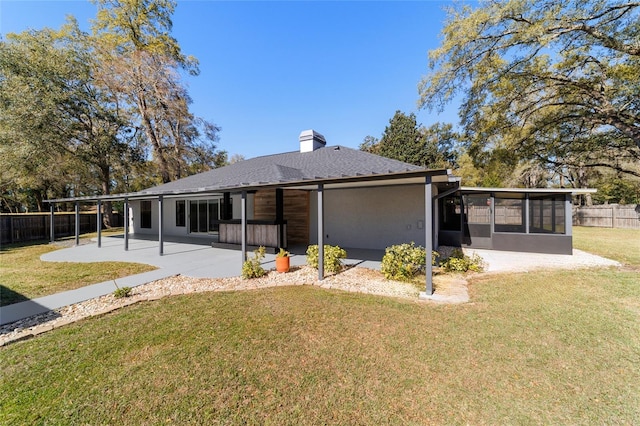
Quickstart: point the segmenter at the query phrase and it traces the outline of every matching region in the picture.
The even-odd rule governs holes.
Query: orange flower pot
[[[282,273],[288,272],[290,268],[290,258],[287,256],[283,257],[276,257],[275,261],[276,265],[276,271]]]

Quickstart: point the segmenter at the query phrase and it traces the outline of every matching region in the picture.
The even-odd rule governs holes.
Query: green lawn
[[[155,269],[153,266],[140,264],[117,262],[81,263],[44,262],[40,260],[40,255],[59,249],[59,247],[51,244],[33,244],[31,245],[16,245],[3,247],[0,251],[0,306],[6,305],[67,290],[78,288],[86,285],[114,279]]]
[[[573,243],[575,248],[616,260],[627,265],[640,265],[640,229],[619,229],[586,227],[573,227]]]
[[[0,348],[0,424],[532,424],[640,424],[640,284],[637,271],[609,269],[478,276],[470,282],[471,304],[443,306],[307,287],[284,287],[243,292],[209,293],[173,297],[137,305],[58,329],[31,340]]]

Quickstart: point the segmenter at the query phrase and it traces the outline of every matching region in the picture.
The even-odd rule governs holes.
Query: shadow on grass
[[[1,284],[0,285],[0,306],[4,306],[16,303],[23,302],[30,300],[30,299],[22,294],[15,291]]]
[[[60,316],[57,312],[52,311],[48,308],[37,303],[23,295],[12,290],[3,285],[0,285],[0,327],[0,335],[12,330],[11,326],[5,327],[4,326],[18,321],[27,319],[28,325],[21,326],[32,326],[55,319]]]

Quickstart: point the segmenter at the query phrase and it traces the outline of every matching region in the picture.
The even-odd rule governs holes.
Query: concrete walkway
[[[0,307],[0,326],[66,306],[112,293],[117,287],[133,287],[175,275],[180,275],[197,278],[220,278],[241,276],[242,258],[240,250],[213,248],[209,245],[190,244],[181,242],[164,242],[164,256],[159,256],[158,241],[135,239],[129,239],[129,250],[125,251],[122,236],[102,237],[102,248],[95,242],[54,251],[41,256],[42,261],[85,263],[107,261],[116,261],[148,264],[160,268],[152,271],[103,282],[72,290]],[[344,262],[349,265],[359,265],[375,269],[379,269],[383,252],[371,250],[354,250],[348,251],[350,258]],[[291,266],[299,266],[306,264],[305,247],[291,249]],[[266,270],[275,268],[275,255],[267,254],[263,261],[263,266]]]

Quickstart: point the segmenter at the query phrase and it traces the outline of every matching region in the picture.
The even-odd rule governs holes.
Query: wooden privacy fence
[[[640,205],[626,205],[611,204],[607,205],[573,207],[573,224],[579,226],[619,228],[634,229],[640,229]]]
[[[0,214],[0,244],[20,243],[37,240],[48,240],[50,237],[50,213],[29,213],[25,214]],[[75,213],[55,213],[54,217],[55,237],[57,238],[75,235]],[[96,224],[97,220],[97,216],[95,212],[81,213],[79,218],[80,220],[80,234],[98,231],[97,230]],[[121,215],[114,213],[114,226],[122,226],[122,220]]]

